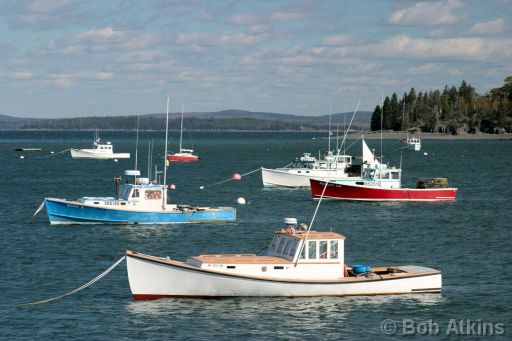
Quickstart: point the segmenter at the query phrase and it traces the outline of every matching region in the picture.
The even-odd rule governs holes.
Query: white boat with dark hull
[[[357,265],[348,268],[344,262],[344,236],[334,232],[321,232],[309,231],[296,225],[296,220],[287,218],[287,227],[274,233],[274,238],[265,256],[260,256],[253,254],[219,254],[190,257],[184,262],[128,251],[126,253],[128,278],[133,297],[137,300],[144,300],[168,297],[189,297],[193,298],[251,296],[328,296],[433,293],[441,292],[442,280],[440,271],[430,268],[412,265],[376,267]]]
[[[117,159],[130,158],[130,153],[113,153],[113,146],[111,142],[101,143],[101,139],[99,137],[99,132],[95,130],[95,135],[92,149],[70,149],[70,151],[72,158],[78,158],[101,159]]]

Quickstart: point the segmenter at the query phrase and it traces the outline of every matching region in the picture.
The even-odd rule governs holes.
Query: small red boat
[[[198,156],[193,154],[194,150],[182,148],[183,130],[184,105],[182,103],[181,125],[180,129],[179,152],[172,154],[167,155],[167,160],[173,162],[195,162],[199,160]]]
[[[385,188],[374,186],[334,183],[329,182],[322,198],[329,199],[365,201],[454,201],[456,198],[457,188],[444,187],[447,182],[446,178],[439,178],[435,179],[418,179],[417,188]],[[313,179],[310,179],[311,189],[313,199],[319,199],[322,195],[326,182]]]
[[[186,149],[180,149],[180,152],[178,153],[171,154],[167,155],[167,160],[173,162],[194,162],[199,160],[199,156],[192,154],[194,150]]]

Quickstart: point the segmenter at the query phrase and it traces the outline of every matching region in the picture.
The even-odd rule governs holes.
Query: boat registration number
[[[379,181],[377,182],[365,182],[364,185],[366,186],[381,187],[381,182]]]
[[[120,205],[120,203],[116,201],[107,201],[106,200],[105,205]]]

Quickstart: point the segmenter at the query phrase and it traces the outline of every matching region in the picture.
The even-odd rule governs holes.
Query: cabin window
[[[277,270],[283,270],[284,268],[284,266],[274,266],[274,269]]]
[[[278,244],[279,239],[276,239],[278,238],[274,236],[274,237],[269,248],[269,252],[275,252],[276,249]]]
[[[329,241],[329,258],[332,259],[337,259],[338,257],[338,241],[336,240],[333,240]]]
[[[399,179],[400,177],[399,172],[392,172],[391,175],[392,175],[392,179]]]
[[[382,173],[381,178],[383,179],[387,179],[391,178],[388,176],[390,175],[389,172],[384,172],[386,173]]]
[[[288,256],[293,256],[295,254],[298,243],[298,240],[293,240],[289,251],[288,254]]]
[[[280,242],[278,247],[276,253],[281,254],[285,245],[286,241],[284,239],[280,239]]]
[[[308,259],[316,259],[317,257],[316,252],[317,246],[317,242],[315,241],[308,241]]]
[[[287,255],[289,251],[292,241],[292,240],[288,239],[290,240],[287,240],[284,248],[282,253],[283,255]]]
[[[299,259],[305,259],[306,255],[306,250],[307,244],[304,244],[302,247],[299,257]]]
[[[234,269],[237,267],[235,266],[227,266],[227,269]]]
[[[133,192],[132,197],[134,198],[138,198],[139,196],[139,191],[138,189],[134,189]]]
[[[328,245],[327,241],[320,241],[319,244],[319,249],[320,259],[327,259],[327,251]]]
[[[156,200],[161,199],[161,191],[159,190],[146,190],[145,193],[145,199],[150,200]]]

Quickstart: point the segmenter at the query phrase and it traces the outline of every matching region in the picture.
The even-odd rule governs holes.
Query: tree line
[[[305,130],[315,130],[320,127],[314,124],[289,122],[274,120],[247,118],[188,118],[184,123],[184,130],[191,130],[213,131],[222,130],[262,130],[279,131],[292,130],[296,131]],[[137,118],[134,116],[110,116],[106,117],[82,117],[55,119],[33,119],[23,123],[19,129],[71,130],[91,130],[95,129],[106,130],[135,130],[137,127]],[[139,130],[165,130],[166,117],[144,116],[139,117]],[[169,119],[169,129],[174,130],[180,130],[181,118]]]
[[[512,75],[504,79],[504,85],[493,89],[483,95],[476,94],[475,88],[463,80],[458,88],[445,86],[443,90],[439,90],[417,93],[413,87],[399,99],[397,94],[393,93],[391,97],[387,96],[383,102],[382,107],[377,104],[371,119],[371,130],[388,130],[403,131],[413,129],[428,132],[438,132],[455,134],[464,133],[493,133],[512,132]]]

